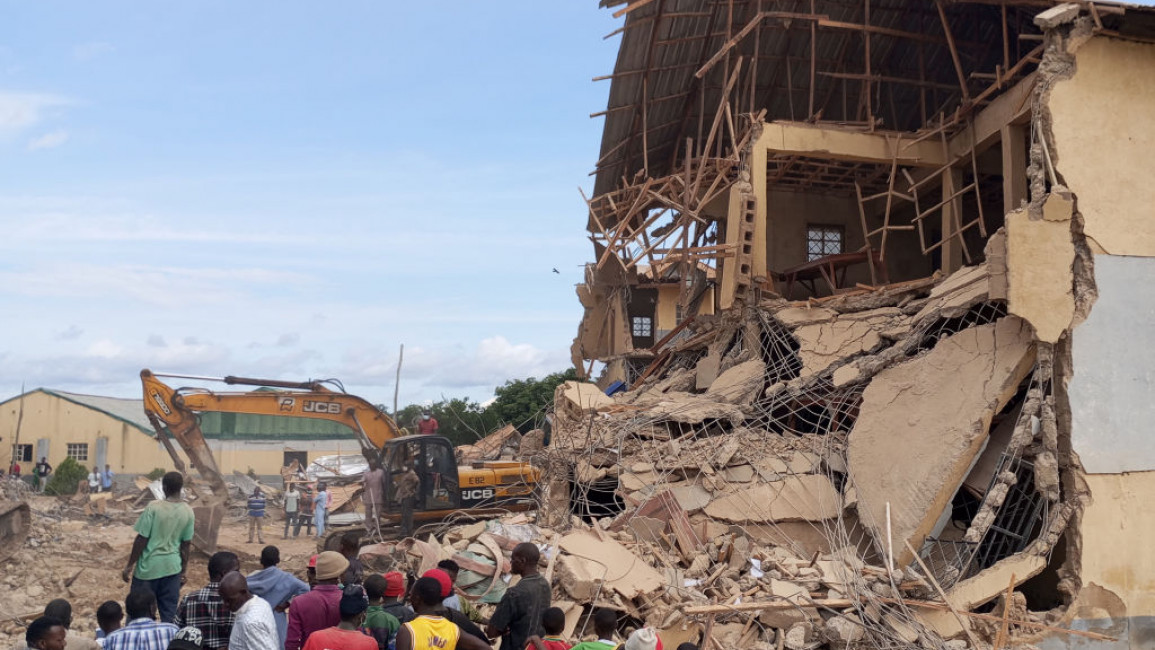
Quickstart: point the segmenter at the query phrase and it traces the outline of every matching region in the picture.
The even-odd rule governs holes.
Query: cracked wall
[[[1054,636],[1040,640],[1039,648],[1140,648],[1155,645],[1155,563],[1149,551],[1155,520],[1149,505],[1155,486],[1155,455],[1147,432],[1155,417],[1155,350],[1149,340],[1149,324],[1155,321],[1155,227],[1150,214],[1155,201],[1155,185],[1150,180],[1150,155],[1155,139],[1155,45],[1096,36],[1090,17],[1047,32],[1048,50],[1040,69],[1047,72],[1036,98],[1035,124],[1040,140],[1032,151],[1032,204],[1024,215],[1008,220],[1008,258],[1011,311],[1031,321],[1041,335],[1066,347],[1058,377],[1066,397],[1060,420],[1070,431],[1058,463],[1067,469],[1066,488],[1077,492],[1084,505],[1069,540],[1071,551],[1059,584],[1077,595],[1062,620],[1074,629],[1103,633],[1119,640],[1110,642]],[[1015,249],[1020,260],[1035,259],[1034,267],[1015,278]],[[1059,276],[1070,280],[1070,300],[1062,281]],[[1058,229],[1069,223],[1070,239]],[[1011,237],[1017,226],[1022,237]]]

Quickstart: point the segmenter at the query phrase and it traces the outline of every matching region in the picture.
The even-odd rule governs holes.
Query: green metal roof
[[[201,430],[207,439],[241,440],[357,440],[354,431],[340,423],[297,417],[210,412],[200,414]],[[154,438],[156,433],[144,412],[142,400],[78,394],[43,388],[28,391],[25,395],[40,392],[95,410],[131,426]],[[5,404],[21,397],[17,396],[0,403]]]
[[[299,417],[208,412],[201,414],[200,421],[202,431],[206,438],[241,440],[357,440],[353,430],[340,423]]]

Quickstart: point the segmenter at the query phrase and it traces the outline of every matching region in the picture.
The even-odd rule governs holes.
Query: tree
[[[57,495],[68,495],[76,493],[79,482],[87,480],[88,469],[70,456],[59,463],[44,489],[46,494]]]
[[[548,375],[540,380],[532,377],[524,380],[509,380],[502,386],[495,389],[496,399],[486,409],[486,414],[501,422],[513,424],[522,434],[542,426],[546,407],[552,403],[555,390],[563,382],[577,379],[576,372],[572,367],[564,371]]]

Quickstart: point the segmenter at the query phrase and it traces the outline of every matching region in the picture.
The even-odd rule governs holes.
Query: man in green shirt
[[[122,573],[122,580],[132,583],[131,590],[146,589],[154,594],[162,622],[174,622],[181,588],[185,581],[185,574],[194,527],[194,516],[191,508],[182,501],[183,476],[177,472],[169,472],[161,479],[165,500],[151,502],[140,516],[134,528],[137,533],[129,559]]]
[[[577,644],[570,650],[613,650],[618,644],[613,639],[617,624],[617,613],[607,608],[600,608],[594,612],[593,621],[598,641],[590,641]]]
[[[384,595],[388,585],[386,580],[381,574],[372,574],[365,579],[363,584],[368,600],[368,607],[365,619],[362,625],[362,631],[374,638],[377,642],[379,650],[394,650],[397,632],[401,624],[399,620],[391,614],[383,610],[383,603]]]

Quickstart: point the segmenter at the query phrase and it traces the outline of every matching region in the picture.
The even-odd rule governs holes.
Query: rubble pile
[[[697,320],[678,342],[658,353],[629,391],[608,398],[592,385],[571,382],[558,388],[551,445],[534,459],[549,468],[537,541],[551,551],[558,599],[607,607],[662,631],[664,646],[710,638],[719,648],[951,647],[993,637],[1008,593],[1012,594],[1007,625],[1022,638],[1059,619],[1073,587],[1061,581],[1064,558],[1052,553],[1081,502],[1079,490],[1063,486],[1052,384],[1052,345],[1037,341],[1029,324],[1006,311],[1004,277],[982,264],[942,277],[855,291],[803,303],[769,300],[743,310]],[[1046,570],[1062,602],[1028,608],[1020,587]]]
[[[74,606],[74,629],[90,638],[95,632],[95,610],[103,600],[124,597],[120,573],[126,555],[120,549],[131,542],[133,531],[120,523],[101,520],[97,518],[70,519],[77,510],[68,500],[39,496],[29,500],[32,513],[30,530],[24,544],[16,548],[0,573],[0,589],[5,595],[0,601],[0,646],[8,647],[23,636],[27,623],[41,614],[46,603],[53,598],[68,598]]]

